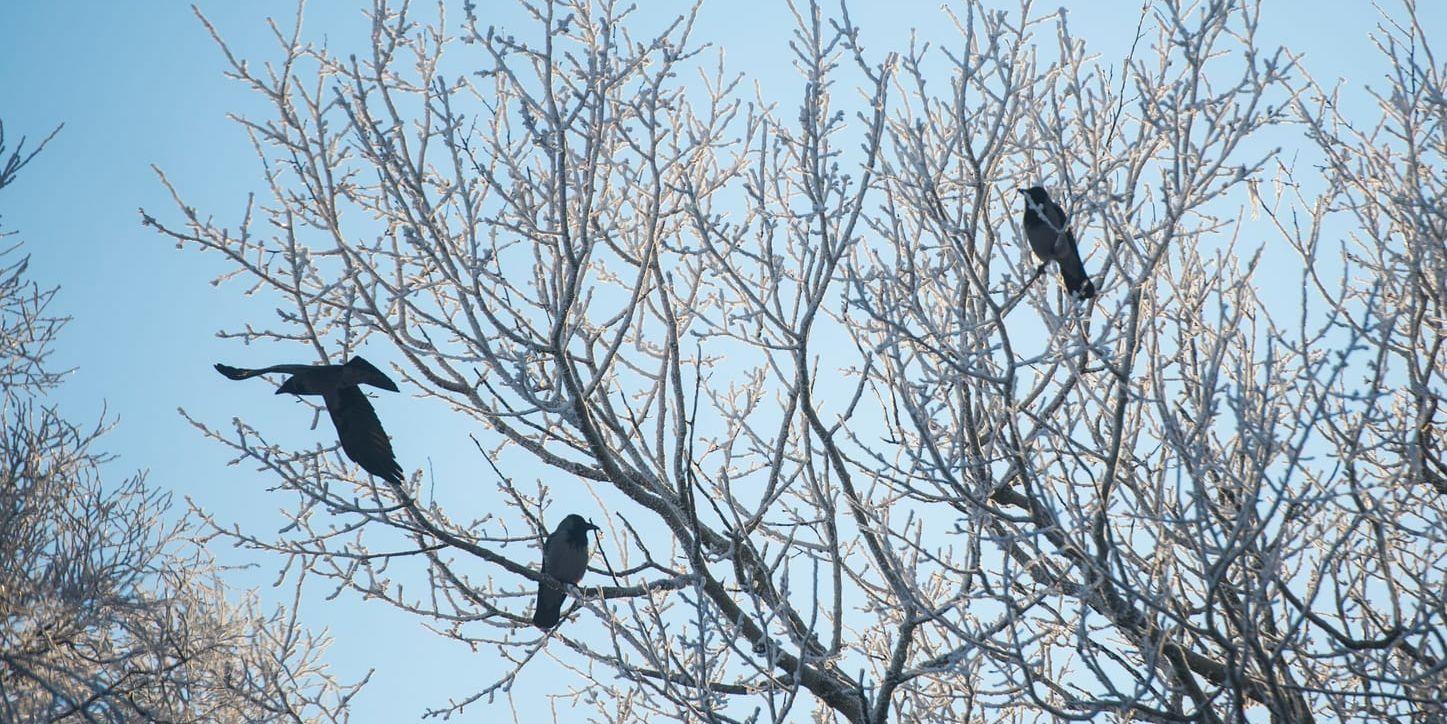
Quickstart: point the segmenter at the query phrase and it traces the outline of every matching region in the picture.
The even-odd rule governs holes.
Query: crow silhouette
[[[542,572],[560,581],[575,585],[582,579],[590,555],[588,533],[598,528],[577,514],[567,515],[544,542]],[[565,594],[563,587],[544,581],[539,587],[533,622],[540,629],[549,630],[558,623]]]
[[[349,458],[369,473],[395,484],[401,484],[403,477],[402,469],[396,460],[390,441],[366,395],[359,388],[360,383],[395,392],[399,390],[396,384],[381,371],[361,357],[354,357],[343,365],[314,365],[286,364],[254,369],[237,368],[217,363],[213,367],[231,380],[241,380],[272,373],[290,375],[274,394],[321,395],[337,432],[343,450]]]
[[[1075,296],[1081,299],[1092,299],[1096,293],[1095,287],[1085,271],[1079,254],[1075,237],[1063,210],[1051,200],[1047,192],[1041,186],[1034,186],[1027,189],[1017,189],[1018,193],[1024,194],[1026,203],[1022,222],[1030,245],[1036,256],[1042,260],[1040,271],[1050,261],[1057,261],[1066,288]]]

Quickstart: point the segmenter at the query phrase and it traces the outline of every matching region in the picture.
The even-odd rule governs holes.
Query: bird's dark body
[[[544,543],[542,572],[560,581],[574,585],[581,581],[590,555],[588,533],[597,528],[577,514],[569,514],[547,538]],[[564,588],[548,582],[542,582],[539,588],[533,621],[534,625],[542,629],[550,629],[558,623],[565,594]]]
[[[1078,250],[1076,239],[1063,210],[1051,200],[1047,192],[1041,187],[1037,186],[1018,191],[1025,196],[1025,208],[1021,222],[1034,254],[1044,263],[1057,261],[1066,288],[1074,295],[1082,299],[1091,299],[1097,291],[1085,271]]]
[[[341,365],[303,365],[287,364],[254,369],[238,368],[216,363],[215,369],[228,378],[238,380],[274,373],[290,375],[277,390],[275,394],[318,395],[322,396],[344,451],[349,458],[373,475],[398,484],[403,481],[403,473],[374,409],[358,385],[365,384],[392,391],[398,391],[396,384],[376,367],[359,356]]]

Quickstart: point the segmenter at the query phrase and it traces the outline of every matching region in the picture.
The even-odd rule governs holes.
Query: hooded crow
[[[275,394],[322,395],[345,454],[369,473],[395,484],[402,484],[403,471],[397,462],[388,437],[367,397],[359,388],[360,383],[395,392],[399,390],[396,384],[381,371],[361,357],[354,357],[343,365],[311,365],[285,364],[256,369],[236,368],[217,363],[215,370],[234,381],[274,373],[290,375],[277,390]]]
[[[582,579],[590,555],[588,533],[599,528],[576,514],[566,516],[544,543],[542,572],[561,582],[575,585]],[[560,586],[546,581],[540,583],[535,610],[532,621],[538,628],[546,630],[557,625],[566,591]]]
[[[1097,291],[1087,275],[1078,252],[1076,240],[1063,210],[1051,200],[1047,192],[1041,186],[1034,186],[1027,189],[1017,189],[1025,198],[1025,209],[1022,221],[1027,238],[1036,256],[1042,260],[1041,271],[1050,260],[1058,262],[1064,284],[1071,294],[1081,299],[1092,299]]]

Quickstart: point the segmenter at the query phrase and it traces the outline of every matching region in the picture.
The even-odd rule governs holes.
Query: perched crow
[[[1078,252],[1076,239],[1069,227],[1064,211],[1050,199],[1049,194],[1041,187],[1036,186],[1026,189],[1018,189],[1018,193],[1025,194],[1025,207],[1023,223],[1027,238],[1036,256],[1042,260],[1040,271],[1050,261],[1057,261],[1066,287],[1073,295],[1081,299],[1089,299],[1095,296],[1096,290],[1086,273]]]
[[[361,357],[354,357],[344,365],[278,365],[257,369],[242,369],[220,364],[214,365],[216,370],[230,379],[240,380],[271,373],[291,374],[277,390],[275,394],[321,395],[336,429],[343,449],[347,456],[371,474],[396,484],[403,482],[402,469],[396,461],[389,439],[368,399],[357,385],[367,384],[394,392],[398,391],[396,384],[381,371]]]
[[[589,547],[588,532],[599,529],[577,514],[567,515],[544,543],[542,572],[560,581],[575,585],[581,580],[589,558]],[[565,594],[563,587],[543,581],[539,588],[533,622],[540,629],[549,630],[558,623]]]

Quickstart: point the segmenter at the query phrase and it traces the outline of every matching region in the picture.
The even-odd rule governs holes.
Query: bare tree
[[[102,465],[110,458],[96,449],[108,423],[83,428],[65,420],[44,398],[64,377],[46,364],[50,348],[65,321],[47,310],[56,292],[26,279],[27,258],[14,259],[15,247],[0,253],[0,548],[0,719],[7,721],[307,721],[344,719],[347,701],[358,686],[338,686],[321,660],[328,638],[309,634],[285,608],[263,616],[253,595],[235,603],[193,525],[171,513],[170,497],[146,483],[144,473],[108,485],[101,480]],[[45,143],[26,155],[23,139],[7,158],[0,124],[0,187],[6,186]]]
[[[519,669],[561,648],[579,677],[556,696],[619,720],[657,716],[716,721],[793,719],[993,721],[1114,715],[1148,721],[1442,718],[1445,530],[1439,405],[1443,392],[1443,77],[1415,20],[1380,30],[1392,74],[1378,130],[1357,133],[1287,51],[1259,46],[1257,2],[1147,1],[1131,52],[1119,63],[1091,56],[1060,13],[993,11],[972,0],[947,13],[959,36],[950,46],[872,55],[847,12],[792,1],[798,109],[754,98],[695,40],[698,8],[639,38],[628,6],[603,0],[521,2],[536,22],[527,36],[486,26],[471,7],[460,21],[377,0],[369,57],[339,57],[275,25],[282,57],[261,70],[235,56],[209,23],[237,78],[273,104],[267,118],[239,118],[257,148],[270,192],[227,228],[177,198],[180,222],[141,217],[171,239],[225,256],[247,289],[279,303],[273,323],[247,322],[230,337],[304,345],[319,361],[338,362],[367,340],[395,350],[396,371],[443,416],[472,421],[480,468],[497,470],[499,513],[464,521],[422,496],[420,470],[399,487],[366,478],[329,449],[297,451],[247,424],[197,426],[297,496],[285,536],[229,535],[427,620],[445,635],[505,657],[494,683],[430,711],[445,715],[508,691]],[[526,625],[545,521],[579,510],[584,488],[607,513],[601,557],[561,626],[544,635]],[[1033,270],[1014,189],[1045,181],[1067,207],[1100,296],[1080,304]],[[1321,197],[1264,200],[1275,156],[1262,137],[1301,128],[1328,159]],[[1307,262],[1298,293],[1282,294],[1282,272],[1261,270],[1284,236]],[[1328,218],[1357,240],[1338,262],[1321,253]],[[1243,217],[1249,197],[1265,205],[1280,231]]]

